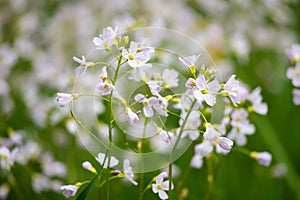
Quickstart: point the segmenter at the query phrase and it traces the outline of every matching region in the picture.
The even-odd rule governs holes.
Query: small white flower
[[[67,198],[72,197],[70,196],[75,196],[80,186],[77,185],[79,184],[74,184],[76,185],[64,185],[59,188],[63,191],[63,195]]]
[[[103,168],[107,168],[108,164],[108,161],[109,159],[107,155],[103,153],[98,153],[97,157],[95,157],[95,158]],[[110,162],[109,167],[113,167],[117,165],[118,165],[119,161],[113,156],[110,157]]]
[[[74,56],[73,59],[73,60],[79,64],[80,65],[76,68],[75,69],[75,73],[76,75],[80,75],[84,73],[86,71],[87,67],[90,67],[94,66],[94,63],[91,62],[87,62],[85,56],[82,56],[82,59],[80,59]]]
[[[154,193],[158,193],[160,199],[165,200],[163,199],[168,199],[168,194],[164,191],[168,191],[169,189],[169,181],[164,181],[162,180],[168,176],[166,172],[163,172],[159,174],[156,178],[156,182],[152,184],[152,189]],[[171,186],[171,190],[173,190],[174,186],[172,182]]]
[[[128,106],[126,109],[126,110],[129,121],[130,124],[134,124],[138,122],[139,120],[138,115],[132,111]]]
[[[268,107],[266,103],[262,102],[261,89],[262,88],[258,87],[254,89],[248,97],[248,98],[252,104],[252,109],[257,113],[262,115],[266,115],[268,111]]]
[[[134,174],[132,170],[132,167],[130,165],[130,161],[127,159],[125,159],[123,163],[123,167],[125,175],[125,179],[126,177],[130,182],[136,186],[137,185],[139,184],[137,182],[133,180]]]
[[[150,60],[151,56],[149,52],[153,52],[150,50],[151,51],[141,49],[140,44],[132,41],[128,50],[124,48],[121,49],[122,53],[122,56],[128,60],[128,64],[133,68],[140,67],[144,65]]]
[[[291,62],[300,62],[300,45],[298,44],[293,44],[290,49],[288,49],[286,53],[288,58]]]
[[[231,100],[232,102],[235,106],[240,103],[240,100],[238,95],[239,85],[239,80],[238,82],[235,78],[236,75],[232,75],[228,81],[224,84],[224,90],[222,91],[223,95],[228,96]]]
[[[269,166],[271,162],[272,158],[272,155],[268,152],[251,152],[250,157],[257,160],[259,164],[266,166]]]
[[[79,95],[77,94],[61,93],[57,93],[57,95],[56,100],[59,106],[61,107],[65,107],[73,100],[75,100],[79,98]]]
[[[179,57],[179,59],[185,66],[190,67],[192,67],[190,66],[194,67],[196,62],[200,56],[200,53],[199,55],[195,55],[186,57]]]
[[[197,87],[196,80],[192,78],[189,78],[186,83],[185,86],[189,89],[196,89]]]
[[[210,124],[203,135],[204,139],[204,142],[208,140],[211,146],[210,148],[209,145],[204,146],[207,154],[208,151],[208,153],[212,150],[213,146],[216,146],[216,151],[217,153],[228,154],[230,151],[234,142],[225,137],[220,137],[220,133],[215,130]]]
[[[152,106],[157,102],[157,98],[155,97],[150,97],[149,99],[145,97],[145,96],[141,94],[137,94],[134,98],[137,102],[138,101],[143,104],[143,112],[146,118],[147,117],[152,117],[154,114]]]
[[[300,85],[300,63],[297,63],[295,67],[292,67],[288,68],[286,75],[287,77],[288,78],[292,80],[292,84],[296,87],[299,87]]]
[[[95,45],[97,49],[109,49],[114,43],[115,38],[117,35],[117,26],[114,31],[112,27],[107,27],[103,29],[103,33],[98,36],[100,37],[94,37],[93,42]]]
[[[205,79],[204,75],[200,75],[196,80],[196,83],[197,89],[193,91],[193,94],[200,104],[201,103],[204,101],[210,106],[213,106],[216,102],[216,98],[214,93],[216,93],[219,91],[220,87],[219,83],[215,80],[212,81],[208,83]]]

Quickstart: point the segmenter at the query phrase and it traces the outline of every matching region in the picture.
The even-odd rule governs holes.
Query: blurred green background
[[[258,86],[262,88],[263,100],[268,103],[269,111],[267,116],[252,116],[252,120],[256,126],[257,132],[248,138],[247,147],[252,150],[262,151],[266,150],[271,152],[273,156],[272,166],[268,168],[259,165],[254,161],[236,151],[232,152],[223,159],[216,181],[212,199],[300,199],[300,171],[299,136],[300,108],[292,104],[292,85],[285,75],[289,64],[285,54],[287,48],[300,40],[300,2],[296,0],[257,0],[209,1],[197,0],[153,1],[115,0],[109,1],[101,0],[71,1],[47,0],[43,1],[31,0],[1,0],[0,5],[0,139],[0,146],[4,145],[11,132],[18,132],[22,137],[22,144],[32,146],[31,141],[39,146],[39,153],[29,158],[26,163],[22,164],[16,162],[9,173],[1,168],[0,185],[7,184],[10,192],[4,199],[64,199],[63,195],[51,188],[58,188],[45,183],[41,191],[32,186],[34,174],[43,172],[41,158],[48,154],[66,166],[65,176],[49,176],[51,180],[56,180],[63,184],[72,184],[80,180],[91,179],[92,175],[81,168],[82,161],[88,160],[97,165],[92,155],[81,145],[79,140],[68,125],[70,118],[68,111],[59,109],[55,103],[56,93],[62,91],[71,92],[73,71],[76,65],[72,60],[72,56],[86,55],[92,47],[92,38],[98,35],[104,27],[118,25],[120,32],[134,28],[147,26],[164,27],[183,32],[203,45],[219,67],[226,66],[225,70],[235,74],[252,89]],[[188,199],[204,199],[207,188],[207,170],[205,166],[200,171],[192,168],[184,186],[188,188]],[[125,184],[121,181],[112,180],[110,199],[137,199],[140,188]],[[179,177],[175,179],[175,185],[184,177],[184,170],[189,164],[189,156],[184,156],[175,162],[181,170]],[[288,171],[281,177],[274,177],[274,167],[279,163],[284,163]],[[144,199],[158,199],[157,195],[149,190],[145,194]],[[145,182],[149,181],[159,172],[145,173]],[[97,191],[93,190],[87,199],[97,199]],[[191,155],[194,151],[192,146],[185,155]],[[43,185],[43,178],[39,184]]]

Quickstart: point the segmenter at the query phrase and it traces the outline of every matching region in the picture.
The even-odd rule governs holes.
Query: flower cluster
[[[295,87],[292,92],[293,94],[293,101],[295,105],[300,105],[300,89],[298,89],[300,86],[300,45],[298,44],[294,44],[286,53],[288,59],[293,66],[289,67],[287,70],[286,74],[287,78],[291,80],[294,87]]]
[[[262,115],[266,115],[268,108],[261,95],[261,89],[258,87],[251,91],[237,79],[235,75],[231,75],[227,81],[223,82],[217,75],[216,69],[196,64],[201,54],[184,57],[180,56],[178,59],[190,75],[184,75],[185,81],[181,80],[177,71],[171,68],[155,69],[156,65],[151,64],[151,59],[155,59],[155,48],[150,46],[145,41],[141,42],[130,41],[128,36],[118,35],[117,28],[106,27],[100,35],[93,40],[96,50],[104,51],[112,56],[113,61],[107,62],[87,62],[84,55],[81,60],[75,57],[73,59],[81,65],[75,69],[76,76],[88,73],[89,66],[100,67],[98,78],[98,82],[95,87],[95,94],[69,93],[57,93],[57,102],[60,107],[65,107],[73,101],[84,96],[92,96],[107,102],[108,110],[108,116],[105,134],[110,142],[114,142],[116,135],[112,134],[115,125],[125,112],[129,127],[134,127],[142,121],[144,125],[144,134],[150,126],[156,129],[159,140],[148,140],[152,149],[157,142],[170,147],[167,153],[172,159],[178,146],[183,145],[182,140],[188,140],[195,143],[195,153],[191,160],[190,166],[196,168],[202,168],[203,158],[208,158],[215,153],[223,155],[227,155],[236,144],[238,150],[247,143],[247,135],[255,134],[255,126],[249,121],[249,116],[252,112]],[[124,159],[123,170],[111,170],[119,167],[119,160],[114,155],[110,155],[110,148],[106,146],[108,154],[100,153],[94,158],[100,165],[100,171],[93,167],[91,163],[87,161],[82,164],[83,168],[97,175],[100,188],[110,180],[116,178],[125,178],[135,185],[139,184],[134,180],[134,174],[130,165],[129,157]],[[158,193],[160,199],[168,199],[167,190],[171,194],[174,187],[173,182],[172,164],[173,160],[170,160],[169,173],[162,172],[149,183],[142,194],[151,187],[154,193]],[[260,153],[243,150],[249,157],[255,159],[262,165],[268,166],[271,162],[272,155],[266,152]],[[93,180],[60,187],[66,197],[75,196],[78,189],[85,183],[95,184]],[[123,90],[129,92],[126,87],[122,90],[121,85],[141,84],[140,89],[129,99],[125,98]],[[224,107],[223,118],[218,121],[211,122],[208,117],[212,117],[213,109],[220,105]],[[142,155],[146,138],[131,141],[136,143],[137,151]],[[169,127],[164,123],[163,119],[173,116],[178,126]],[[113,105],[122,110],[113,116],[111,112]],[[180,85],[184,85],[182,93],[174,93],[173,90],[179,90]],[[81,126],[84,125],[72,115],[76,122]],[[120,78],[121,73],[129,75]],[[168,177],[169,181],[162,181]],[[122,134],[126,133],[125,129]]]

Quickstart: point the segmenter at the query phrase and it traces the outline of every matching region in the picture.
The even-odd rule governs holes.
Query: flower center
[[[203,94],[207,94],[208,92],[208,90],[209,89],[205,88],[201,90],[202,95]]]
[[[163,188],[162,184],[158,184],[157,187],[158,190],[162,190]]]
[[[131,53],[129,56],[129,60],[134,60],[134,57]]]

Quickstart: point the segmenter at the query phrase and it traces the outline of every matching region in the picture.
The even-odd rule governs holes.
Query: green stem
[[[143,191],[139,197],[139,199],[137,200],[142,200],[142,198],[145,192],[150,188],[151,188],[151,184],[152,180],[149,184]]]
[[[107,200],[109,200],[109,174],[110,168],[111,152],[112,133],[112,111],[113,91],[111,91],[109,99],[108,114],[108,120],[109,138],[109,147],[108,160],[108,164],[106,180],[107,184]],[[121,65],[122,56],[121,54],[118,60],[118,64],[114,75],[113,84],[115,85],[118,77],[118,73]]]
[[[210,154],[206,157],[208,174],[207,177],[208,184],[208,188],[205,198],[205,200],[209,200],[211,197],[213,192],[214,182],[214,176],[213,167],[212,158],[212,154]]]
[[[184,128],[188,118],[189,118],[189,114],[190,115],[197,100],[194,100],[192,103],[190,108],[180,128],[180,130],[176,140],[171,150],[171,152],[169,158],[169,193],[169,199],[172,199],[172,192],[171,188],[172,184],[172,164],[174,156],[175,151],[177,146],[178,146],[180,140],[183,133]]]

